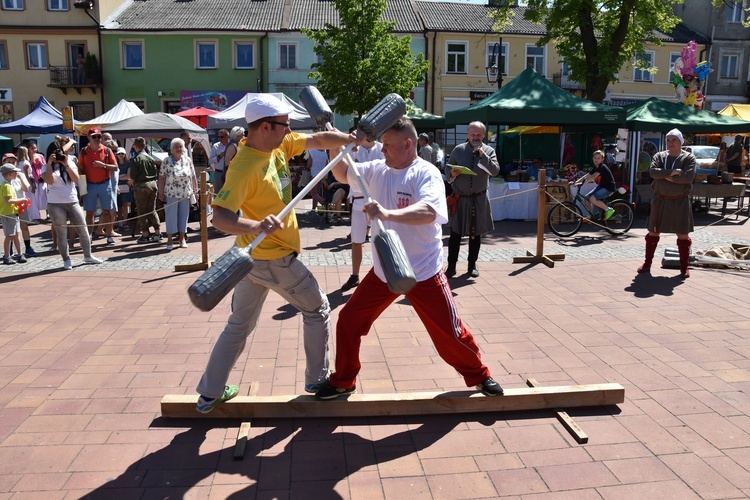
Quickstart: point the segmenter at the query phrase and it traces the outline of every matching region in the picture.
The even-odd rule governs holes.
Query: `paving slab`
[[[512,258],[536,249],[535,222],[501,221],[483,243],[477,280],[462,275],[450,281],[460,313],[480,345],[483,359],[499,382],[506,387],[524,387],[527,378],[535,378],[543,385],[615,382],[625,386],[625,402],[619,406],[575,409],[568,412],[589,436],[588,444],[578,445],[549,411],[414,417],[252,420],[244,461],[232,460],[239,420],[164,419],[158,405],[164,394],[192,394],[214,342],[229,314],[228,297],[209,313],[191,307],[185,292],[198,273],[174,272],[174,265],[199,262],[198,224],[192,223],[189,248],[167,252],[164,245],[138,245],[128,233],[109,247],[102,238],[94,241],[94,253],[106,260],[99,266],[81,265],[81,252],[73,253],[74,270],[63,271],[61,257],[46,252],[24,264],[0,267],[4,295],[0,333],[0,498],[13,498],[243,498],[747,498],[750,490],[750,317],[747,295],[748,271],[736,269],[694,269],[689,280],[678,280],[676,271],[655,266],[650,276],[635,275],[643,254],[643,217],[629,234],[616,238],[590,227],[568,240],[545,235],[545,252],[567,255],[553,267],[512,263]],[[399,300],[380,317],[363,343],[363,368],[356,385],[362,393],[463,390],[461,378],[437,356],[421,323],[405,300]],[[229,377],[246,396],[257,380],[259,396],[302,393],[304,370],[300,316],[279,297],[270,293],[256,330]],[[299,211],[304,261],[329,295],[334,323],[351,293],[338,290],[351,273],[347,225],[330,225],[304,209]],[[697,216],[694,249],[750,242],[746,217],[722,219],[713,212]],[[232,245],[232,238],[210,230],[209,251],[212,260]],[[49,225],[31,228],[37,250],[49,248]],[[674,246],[673,237],[664,237],[658,251]],[[465,272],[466,250],[462,247],[458,274]],[[365,269],[372,263],[370,251],[365,252]]]

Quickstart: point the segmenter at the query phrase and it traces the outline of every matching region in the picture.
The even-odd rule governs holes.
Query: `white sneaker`
[[[173,249],[173,245],[171,242],[167,244],[166,249],[168,251],[174,250]]]
[[[67,270],[72,270],[72,264],[70,259],[66,259],[68,260],[64,260],[64,269]]]
[[[99,264],[103,263],[103,260],[93,256],[89,256],[91,257],[84,257],[84,263],[89,264]]]

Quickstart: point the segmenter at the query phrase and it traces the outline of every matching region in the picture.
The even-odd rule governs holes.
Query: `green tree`
[[[663,45],[655,35],[654,29],[668,33],[679,21],[671,7],[683,0],[613,0],[609,1],[591,0],[529,0],[523,17],[538,24],[546,25],[546,34],[539,39],[537,46],[552,42],[560,56],[564,58],[571,72],[570,78],[585,85],[587,99],[602,103],[609,83],[618,81],[617,75],[624,63],[637,59],[636,65],[646,70],[645,61],[640,58],[646,44]],[[505,4],[495,8],[489,13],[495,22],[495,31],[502,32],[504,26],[512,24],[513,5]]]
[[[339,15],[339,27],[327,23],[323,30],[302,29],[303,33],[316,43],[315,52],[322,62],[314,63],[309,77],[318,80],[318,87],[324,96],[335,101],[336,111],[340,114],[354,114],[359,118],[389,93],[396,93],[406,98],[416,85],[423,80],[429,66],[423,55],[411,53],[411,36],[398,37],[391,32],[397,23],[380,20],[387,4],[385,0],[334,0],[333,4]]]

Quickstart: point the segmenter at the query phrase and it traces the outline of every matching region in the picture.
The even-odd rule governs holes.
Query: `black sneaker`
[[[350,277],[345,284],[342,285],[341,290],[343,291],[347,291],[355,287],[360,283],[359,279],[357,275],[351,275]]]
[[[328,383],[324,385],[316,392],[315,397],[321,400],[327,400],[334,399],[338,397],[343,395],[352,394],[356,393],[356,385],[349,388],[342,388],[334,387]]]
[[[491,377],[489,377],[480,384],[476,385],[476,388],[481,391],[484,395],[489,396],[496,396],[503,395],[503,388]]]
[[[12,265],[16,264],[16,261],[12,258],[7,255],[6,254],[3,258],[3,264],[6,265]]]
[[[136,241],[137,244],[144,244],[152,242],[151,236],[140,236]]]

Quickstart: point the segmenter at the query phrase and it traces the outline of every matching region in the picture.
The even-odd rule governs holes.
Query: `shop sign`
[[[11,102],[13,101],[12,94],[12,89],[8,88],[0,88],[0,102]]]
[[[483,91],[470,91],[470,100],[482,100],[488,97],[493,94],[493,92]]]

